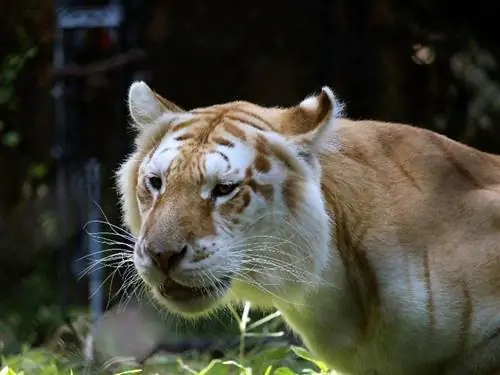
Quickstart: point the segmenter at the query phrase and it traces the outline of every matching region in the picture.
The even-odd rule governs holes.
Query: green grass
[[[237,360],[209,360],[201,356],[156,356],[150,360],[142,367],[123,364],[113,371],[105,371],[101,369],[88,369],[81,363],[75,363],[44,350],[26,350],[21,354],[3,359],[5,366],[0,371],[0,375],[51,375],[108,374],[117,375],[136,374],[151,375],[156,374],[181,375],[250,375],[263,374],[267,375],[328,374],[327,369],[325,365],[311,357],[305,349],[298,347],[276,347],[265,349],[246,357],[242,363]]]
[[[180,356],[176,355],[158,354],[152,357],[141,366],[133,362],[117,359],[114,364],[106,363],[97,368],[89,368],[80,355],[67,353],[63,355],[46,349],[37,349],[23,348],[20,354],[12,355],[2,359],[3,367],[0,371],[0,375],[125,375],[130,374],[153,375],[265,375],[302,375],[331,374],[328,370],[326,365],[312,356],[306,349],[298,347],[272,344],[257,346],[249,350],[246,345],[247,341],[256,338],[283,335],[283,332],[276,330],[280,322],[280,313],[276,312],[251,322],[250,313],[250,305],[246,303],[241,314],[231,311],[237,322],[239,333],[239,346],[232,351],[226,352],[225,356],[233,360],[211,360],[208,356],[194,353],[187,353]]]

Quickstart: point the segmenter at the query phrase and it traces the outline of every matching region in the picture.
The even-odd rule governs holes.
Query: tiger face
[[[292,108],[268,108],[245,102],[234,102],[186,111],[156,94],[143,82],[135,82],[130,87],[128,100],[130,114],[137,132],[135,150],[117,172],[117,184],[120,192],[124,221],[136,238],[133,259],[136,270],[153,294],[168,310],[187,316],[203,314],[233,301],[250,300],[259,305],[272,306],[276,300],[284,301],[296,299],[313,287],[330,260],[330,218],[322,198],[320,158],[325,148],[336,147],[334,140],[335,119],[339,109],[332,91],[325,87],[319,95],[308,98]]]

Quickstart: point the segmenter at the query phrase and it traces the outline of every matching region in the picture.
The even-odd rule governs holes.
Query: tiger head
[[[320,282],[322,272],[330,260],[331,222],[322,196],[321,181],[321,157],[328,148],[335,147],[335,127],[340,107],[330,89],[325,86],[319,95],[308,97],[299,104],[288,108],[271,108],[240,101],[186,111],[158,95],[143,82],[134,82],[129,89],[128,102],[130,114],[136,131],[135,149],[117,171],[117,180],[124,222],[136,239],[133,257],[135,268],[152,293],[169,310],[188,317],[203,314],[234,301],[249,300],[264,307],[299,298]]]

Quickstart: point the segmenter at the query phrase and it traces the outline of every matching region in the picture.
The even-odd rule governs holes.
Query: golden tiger
[[[272,108],[239,101],[186,111],[158,95],[143,82],[134,82],[129,89],[128,100],[130,114],[137,133],[134,151],[116,172],[124,222],[136,238],[133,260],[138,274],[165,309],[191,318],[237,302],[247,301],[264,309],[279,309],[288,325],[300,336],[306,346],[333,369],[342,373],[360,375],[493,375],[500,371],[500,157],[476,150],[434,132],[408,125],[374,121],[351,121],[343,115],[342,106],[329,87],[289,108]]]

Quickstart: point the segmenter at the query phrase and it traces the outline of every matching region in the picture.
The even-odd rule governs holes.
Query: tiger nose
[[[178,250],[166,250],[162,247],[154,244],[149,244],[146,248],[147,252],[157,267],[166,275],[174,268],[180,263],[187,253],[188,249],[188,245],[185,245]]]

